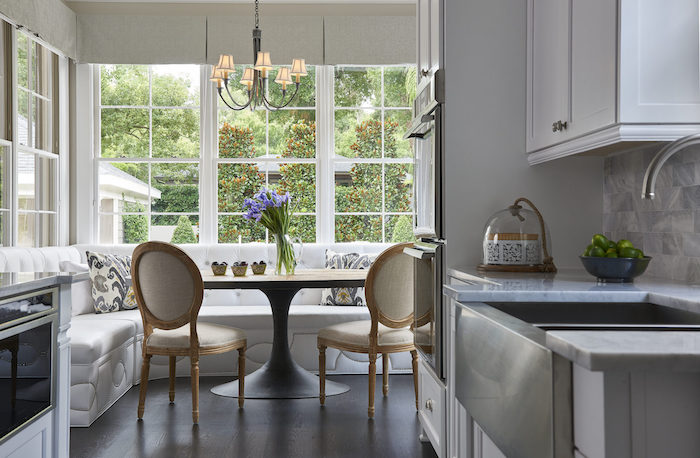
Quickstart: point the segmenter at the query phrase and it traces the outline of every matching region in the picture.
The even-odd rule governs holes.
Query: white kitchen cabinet
[[[700,86],[698,1],[679,0],[671,7],[662,0],[528,0],[527,75],[527,124],[526,145],[529,163],[534,164],[578,153],[589,152],[606,153],[626,149],[644,142],[670,141],[700,130]]]
[[[427,367],[425,363],[421,360],[418,367],[419,391],[419,408],[418,415],[425,434],[439,457],[445,457],[445,445],[446,399],[446,392],[445,388],[442,384]]]
[[[441,40],[442,8],[442,4],[443,0],[417,0],[416,6],[417,16],[417,57],[418,79],[419,83],[423,77],[431,75],[440,67],[441,62],[442,44]]]

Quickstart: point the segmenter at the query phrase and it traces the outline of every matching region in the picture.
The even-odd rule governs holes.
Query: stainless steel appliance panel
[[[480,426],[506,456],[516,458],[573,457],[573,441],[571,383],[571,364],[544,346],[544,333],[485,304],[461,304],[457,311],[455,346],[455,387],[456,397]]]

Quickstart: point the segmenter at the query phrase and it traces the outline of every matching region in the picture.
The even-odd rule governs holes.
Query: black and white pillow
[[[364,288],[356,287],[342,287],[338,288],[326,288],[322,290],[322,296],[321,305],[360,306],[365,306],[366,302]],[[373,255],[354,253],[337,253],[327,248],[326,253],[326,263],[325,265],[327,269],[368,269],[377,257],[377,255]]]
[[[127,283],[127,279],[130,275],[131,257],[108,254],[104,254],[87,251],[86,255],[92,286],[92,299],[95,313],[107,313],[122,310],[129,310],[137,308],[136,302],[133,290]]]

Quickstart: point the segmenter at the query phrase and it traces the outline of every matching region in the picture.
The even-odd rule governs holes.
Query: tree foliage
[[[171,239],[171,243],[177,244],[186,243],[197,243],[197,237],[196,237],[191,223],[188,217],[183,215],[179,217],[175,230]]]
[[[124,243],[141,243],[147,241],[148,235],[148,223],[145,214],[143,215],[126,215],[122,216],[123,239]],[[145,212],[145,208],[142,204],[135,202],[128,202],[124,200],[123,207],[123,212]]]

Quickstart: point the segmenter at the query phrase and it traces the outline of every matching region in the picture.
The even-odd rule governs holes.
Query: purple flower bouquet
[[[288,276],[295,273],[296,261],[292,241],[288,234],[293,213],[293,209],[290,204],[292,197],[288,194],[280,194],[273,190],[263,188],[251,198],[246,198],[243,205],[245,214],[243,215],[245,219],[258,221],[274,235],[277,247],[276,273],[281,274],[283,265]]]

